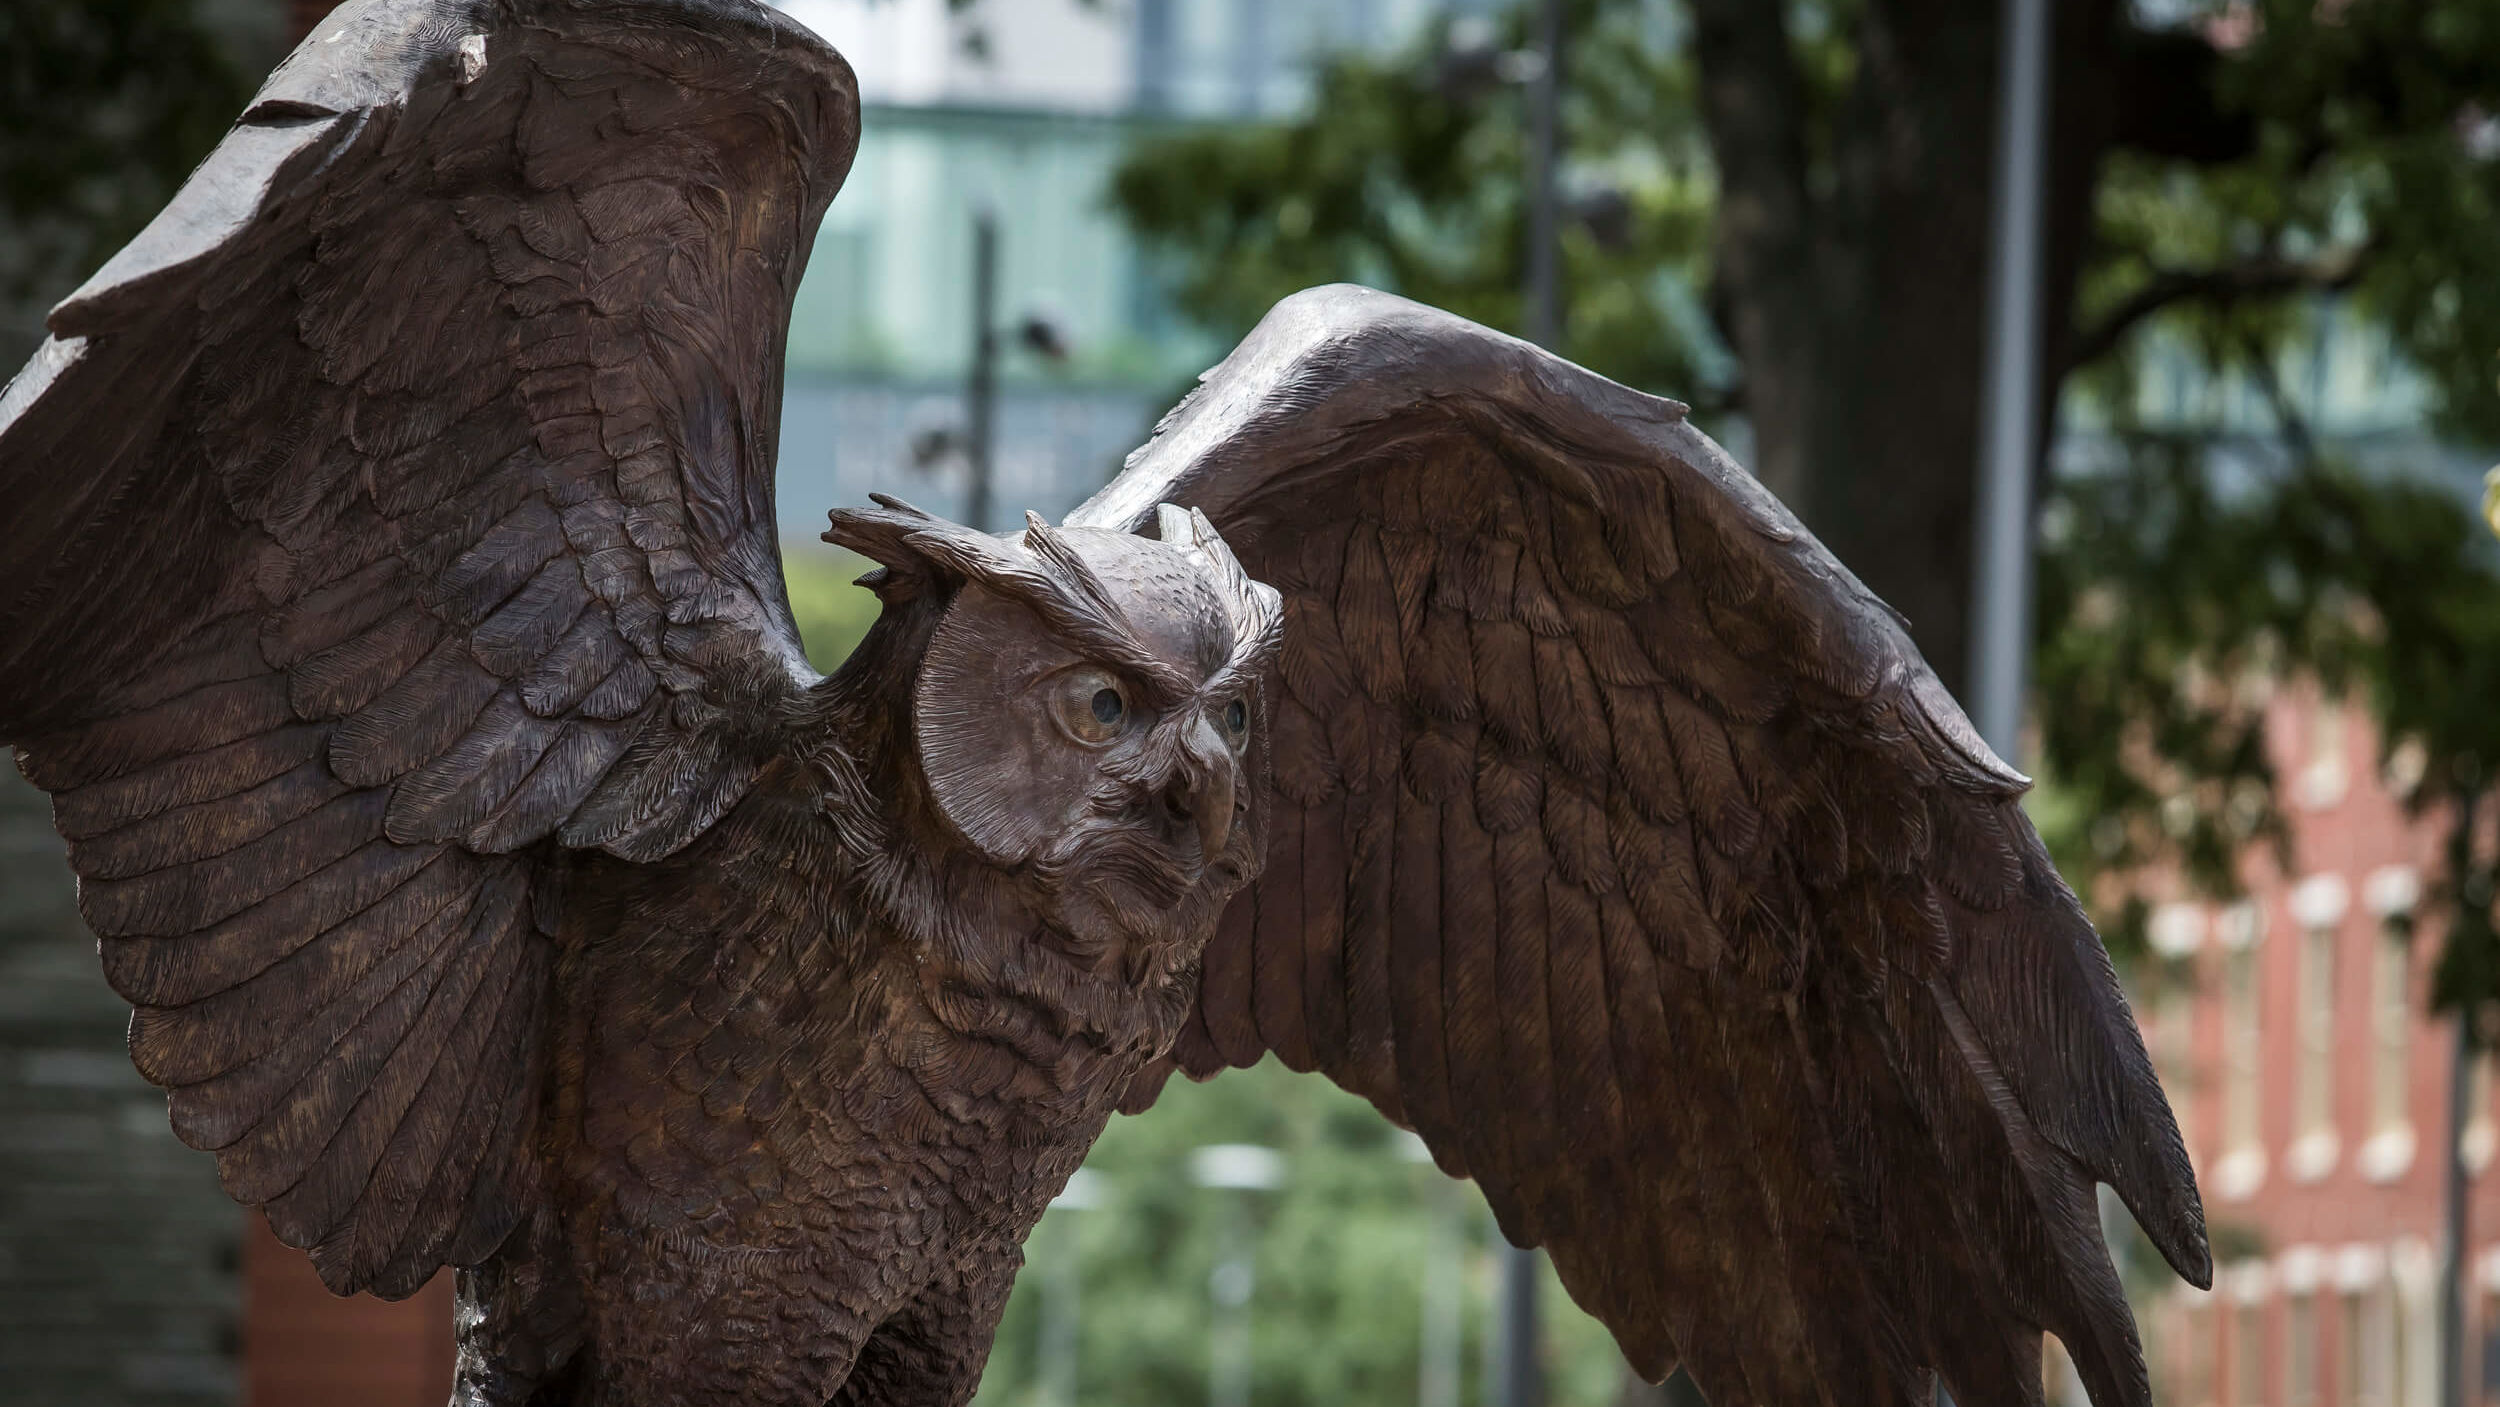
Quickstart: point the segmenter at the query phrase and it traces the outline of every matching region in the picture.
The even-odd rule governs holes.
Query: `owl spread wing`
[[[53,335],[0,401],[0,731],[54,802],[111,983],[137,1006],[130,1043],[141,1071],[170,1090],[175,1127],[339,1289],[409,1293],[436,1268],[489,1254],[534,1196],[526,1141],[539,1091],[552,853],[564,846],[647,860],[685,845],[742,794],[771,744],[778,705],[810,682],[782,585],[771,496],[785,326],[807,247],[856,146],[857,104],[849,68],[814,37],[747,0],[369,0],[342,8],[288,61],[167,212],[50,319]]]
[[[1453,317],[1363,289],[1330,288],[1283,303],[1071,523],[1139,530],[1163,500],[1203,509],[1253,575],[1285,593],[1286,636],[1267,700],[1272,803],[1265,876],[1231,906],[1207,954],[1198,1012],[1174,1059],[1197,1078],[1274,1053],[1294,1069],[1321,1069],[1421,1135],[1445,1170],[1477,1179],[1511,1240],[1549,1248],[1563,1282],[1653,1380],[1681,1360],[1715,1405],[1926,1401],[1930,1371],[1968,1402],[2038,1402],[2041,1328],[2061,1336],[2098,1403],[2147,1402],[2142,1352],[2100,1233],[2093,1183],[2112,1184],[2181,1274],[2205,1284],[2210,1266],[2191,1167],[2103,947],[2016,803],[2026,783],[1981,743],[1890,613],[1670,404]]]

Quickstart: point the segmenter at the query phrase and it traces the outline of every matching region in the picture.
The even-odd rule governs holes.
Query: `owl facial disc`
[[[922,771],[946,823],[985,858],[1004,867],[1101,868],[1153,908],[1175,905],[1210,867],[1232,858],[1252,799],[1248,768],[1260,711],[1255,688],[1274,634],[1261,593],[1206,551],[1187,514],[1164,524],[1189,533],[1177,542],[1095,530],[1052,530],[1037,523],[1012,538],[985,538],[984,567],[962,585],[935,633],[916,685],[915,720]]]

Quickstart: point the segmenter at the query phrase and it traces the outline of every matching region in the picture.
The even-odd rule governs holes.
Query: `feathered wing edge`
[[[2211,1270],[2191,1168],[2106,954],[2015,803],[2026,782],[1988,751],[1882,605],[1681,413],[1499,334],[1396,298],[1338,286],[1282,303],[1071,524],[1141,530],[1165,500],[1200,509],[1286,602],[1269,872],[1230,912],[1206,959],[1199,1018],[1174,1055],[1199,1077],[1275,1050],[1291,1066],[1323,1069],[1423,1134],[1446,1170],[1476,1175],[1513,1239],[1548,1244],[1567,1283],[1653,1375],[1682,1355],[1716,1402],[1847,1399],[1865,1383],[1906,1401],[1934,1368],[1967,1394],[2036,1399],[2038,1329],[2064,1337],[2099,1402],[2144,1401],[2142,1356],[2094,1215],[2093,1181],[2113,1184],[2175,1269],[2203,1285]]]
[[[51,317],[53,336],[0,401],[0,736],[54,803],[109,980],[134,1005],[133,1060],[170,1093],[175,1128],[338,1289],[409,1294],[436,1269],[488,1255],[533,1201],[558,844],[648,860],[683,847],[738,800],[771,754],[806,671],[780,575],[771,483],[788,312],[815,228],[857,146],[856,84],[838,54],[750,0],[366,0],[338,9],[284,66],[164,215]]]

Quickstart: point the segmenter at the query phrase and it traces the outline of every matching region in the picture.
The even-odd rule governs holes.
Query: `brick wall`
[[[2154,942],[2172,958],[2167,976],[2144,984],[2138,1008],[2197,1165],[2216,1251],[2217,1289],[2210,1296],[2178,1288],[2149,1317],[2162,1400],[2173,1407],[2433,1407],[2437,1390],[2437,1297],[2445,1256],[2443,1215],[2454,1026],[2425,1014],[2440,938],[2431,888],[2440,873],[2440,820],[2411,817],[2380,767],[2378,737],[2363,714],[2323,708],[2308,691],[2285,691],[2270,708],[2269,743],[2296,833],[2288,865],[2261,849],[2245,860],[2246,906],[2177,902],[2155,911]],[[2483,1336],[2500,1328],[2483,1285],[2500,1290],[2500,1178],[2476,1177],[2469,1198],[2467,1401],[2485,1403]],[[2479,1172],[2495,1151],[2489,1090],[2468,1125],[2468,1164]],[[2403,1002],[2401,1056],[2383,1055],[2382,1001]],[[2399,934],[2416,902],[2424,909],[2406,941]],[[2303,1109],[2307,1080],[2327,1096]]]
[[[343,1299],[329,1294],[302,1254],[285,1246],[255,1216],[243,1250],[243,1326],[241,1340],[246,1407],[442,1407],[450,1395],[452,1375],[452,1276],[442,1273],[410,1300],[393,1304],[362,1295]]]

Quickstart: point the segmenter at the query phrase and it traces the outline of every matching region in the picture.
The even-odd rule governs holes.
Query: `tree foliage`
[[[1526,215],[1525,106],[1514,76],[1526,19],[1515,13],[1477,43],[1453,38],[1450,22],[1435,23],[1420,49],[1392,56],[1344,55],[1319,68],[1311,118],[1290,123],[1182,129],[1146,142],[1125,162],[1114,183],[1113,203],[1153,248],[1168,253],[1171,289],[1182,309],[1228,337],[1241,335],[1281,297],[1315,284],[1346,279],[1389,289],[1497,327],[1520,327]],[[1711,203],[1706,157],[1693,116],[1690,67],[1668,41],[1677,31],[1672,9],[1655,1],[1609,5],[1573,0],[1579,42],[1564,110],[1566,199],[1581,217],[1566,226],[1567,354],[1623,382],[1713,407],[1733,369],[1694,293],[1705,270]]]
[[[2042,559],[2036,710],[2042,769],[2054,782],[2043,825],[2070,870],[2130,876],[2153,864],[2177,864],[2207,893],[2235,892],[2249,846],[2287,840],[2289,829],[2260,727],[2273,688],[2304,678],[2368,704],[2389,744],[2382,768],[2411,807],[2449,822],[2448,942],[2437,993],[2443,1004],[2490,1000],[2500,987],[2489,920],[2493,859],[2458,820],[2486,807],[2500,754],[2500,570],[2454,485],[2370,476],[2330,460],[2277,454],[2218,473],[2209,440],[2191,433],[2131,433],[2118,463],[2068,476],[2049,502]],[[2142,937],[2140,901],[2103,916],[2114,942],[2126,948]]]
[[[11,0],[0,8],[0,305],[59,297],[146,223],[225,130],[251,95],[253,81],[237,61],[231,39],[203,18],[200,0]]]
[[[2424,432],[2469,445],[2500,441],[2500,11],[2462,0],[2268,1],[2206,8],[2198,31],[2216,47],[2215,112],[2244,126],[2245,140],[2191,153],[2115,152],[2098,176],[2093,253],[2081,282],[2068,407],[2110,437],[2110,454],[2053,486],[2046,511],[2036,688],[2043,769],[2060,790],[2051,837],[2078,868],[2128,875],[2152,863],[2178,864],[2208,893],[2234,892],[2245,847],[2289,834],[2257,724],[2266,689],[2300,676],[2370,706],[2407,802],[2446,828],[2448,863],[2437,897],[2446,940],[2434,998],[2445,1007],[2500,1001],[2500,948],[2491,925],[2494,856],[2477,839],[2500,749],[2500,559],[2475,523],[2471,491]],[[2375,448],[2319,424],[2322,338],[2377,341],[2396,371],[2381,381],[2398,403],[2357,430],[2399,443]],[[2194,405],[2148,409],[2143,392],[2161,358],[2191,366],[2206,390]],[[2143,907],[2108,914],[2122,944],[2140,935]]]
[[[1427,1276],[1456,1276],[1459,1305],[1461,1402],[1487,1401],[1481,1380],[1496,1283],[1491,1216],[1472,1183],[1455,1182],[1413,1156],[1413,1142],[1365,1103],[1314,1075],[1296,1075],[1270,1060],[1199,1086],[1176,1080],[1147,1117],[1115,1119],[1088,1159],[1097,1205],[1085,1210],[1053,1209],[1036,1231],[977,1400],[985,1407],[1074,1407],[1050,1401],[1040,1359],[1053,1299],[1073,1282],[1082,1305],[1074,1402],[1093,1407],[1155,1407],[1208,1400],[1217,1266],[1237,1255],[1252,1266],[1247,1314],[1253,1402],[1263,1407],[1338,1407],[1416,1402]],[[1602,1325],[1570,1309],[1548,1271],[1546,1356],[1553,1407],[1611,1407],[1623,1363]],[[1271,1192],[1202,1188],[1191,1176],[1192,1153],[1211,1143],[1247,1141],[1282,1154],[1282,1178]]]

